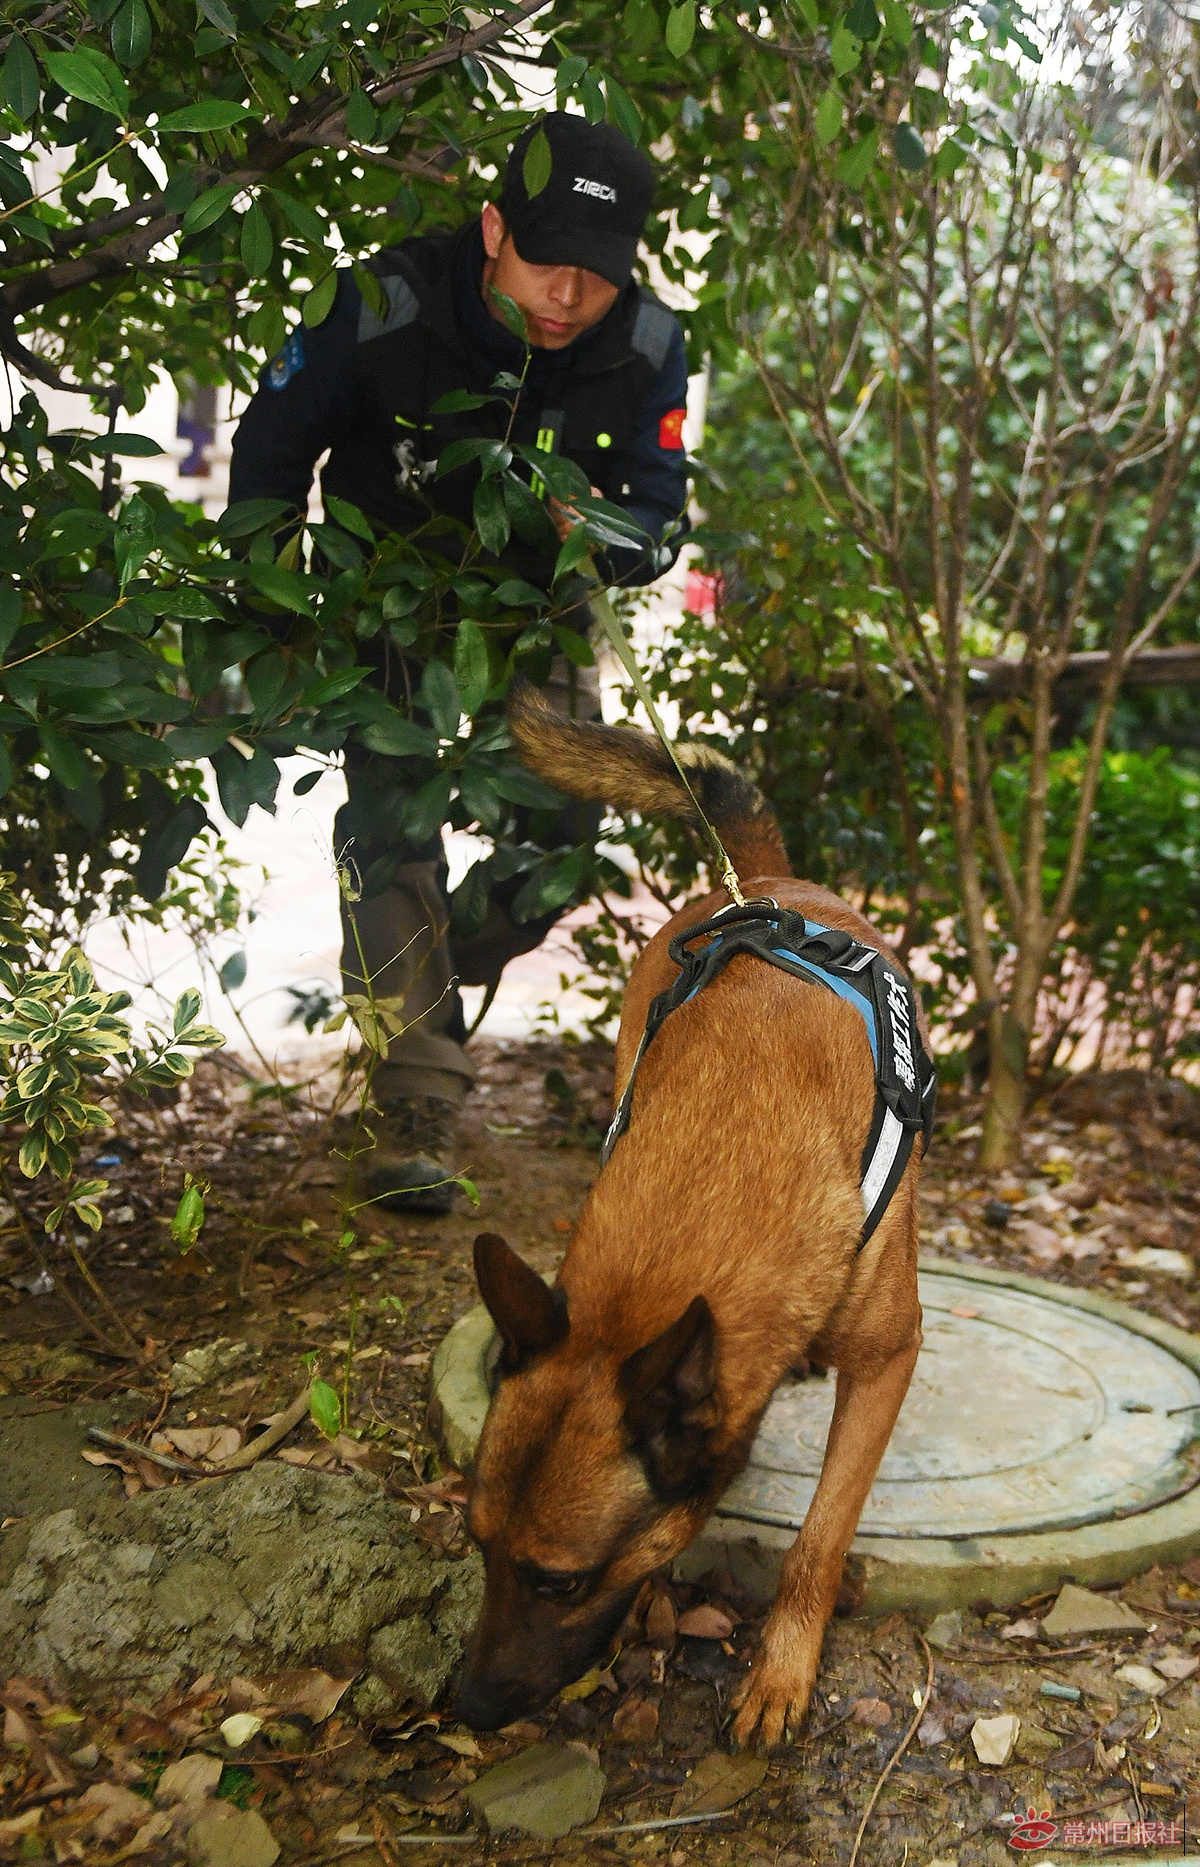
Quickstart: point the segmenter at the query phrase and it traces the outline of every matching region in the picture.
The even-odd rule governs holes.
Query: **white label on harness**
[[[616,190],[609,185],[577,175],[574,179],[573,192],[615,204],[617,200]]]
[[[887,972],[887,998],[893,1044],[895,1069],[898,1076],[911,1095],[916,1086],[916,1069],[913,1051],[911,1021],[908,996],[899,979]]]
[[[904,1131],[903,1125],[891,1110],[886,1110],[879,1138],[861,1186],[861,1191],[865,1218],[869,1219],[884,1187],[896,1157]]]

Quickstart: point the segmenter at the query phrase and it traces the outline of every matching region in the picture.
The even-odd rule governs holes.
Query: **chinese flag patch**
[[[660,448],[672,450],[681,450],[684,446],[682,431],[687,409],[681,407],[669,411],[661,417],[658,438]]]

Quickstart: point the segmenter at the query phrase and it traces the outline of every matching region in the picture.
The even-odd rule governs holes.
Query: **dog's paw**
[[[756,1732],[767,1749],[785,1740],[788,1734],[797,1730],[806,1713],[816,1674],[816,1662],[806,1654],[773,1652],[765,1642],[757,1656],[750,1672],[734,1693],[733,1702],[739,1711],[732,1728],[732,1739],[737,1748],[744,1748],[754,1741]]]

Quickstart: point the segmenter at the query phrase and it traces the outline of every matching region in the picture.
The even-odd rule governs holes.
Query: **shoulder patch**
[[[293,376],[304,367],[305,360],[302,328],[296,328],[283,348],[269,364],[266,373],[267,384],[274,390],[282,390]]]
[[[658,446],[664,450],[679,451],[684,448],[683,427],[686,415],[686,408],[680,407],[668,411],[661,417],[658,434]]]
[[[361,344],[403,328],[416,320],[419,310],[418,299],[409,284],[400,276],[393,274],[379,280],[387,297],[387,311],[382,317],[364,302],[359,315],[357,341]]]
[[[676,323],[674,316],[665,306],[651,296],[647,295],[642,298],[632,330],[631,341],[634,350],[645,357],[656,372],[662,368],[667,356]]]

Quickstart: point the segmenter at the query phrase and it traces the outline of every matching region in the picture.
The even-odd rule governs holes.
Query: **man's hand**
[[[547,501],[551,518],[561,542],[565,542],[572,531],[581,519],[581,515],[573,508],[550,496]],[[593,496],[599,498],[604,497],[599,488],[592,486],[590,490]]]

